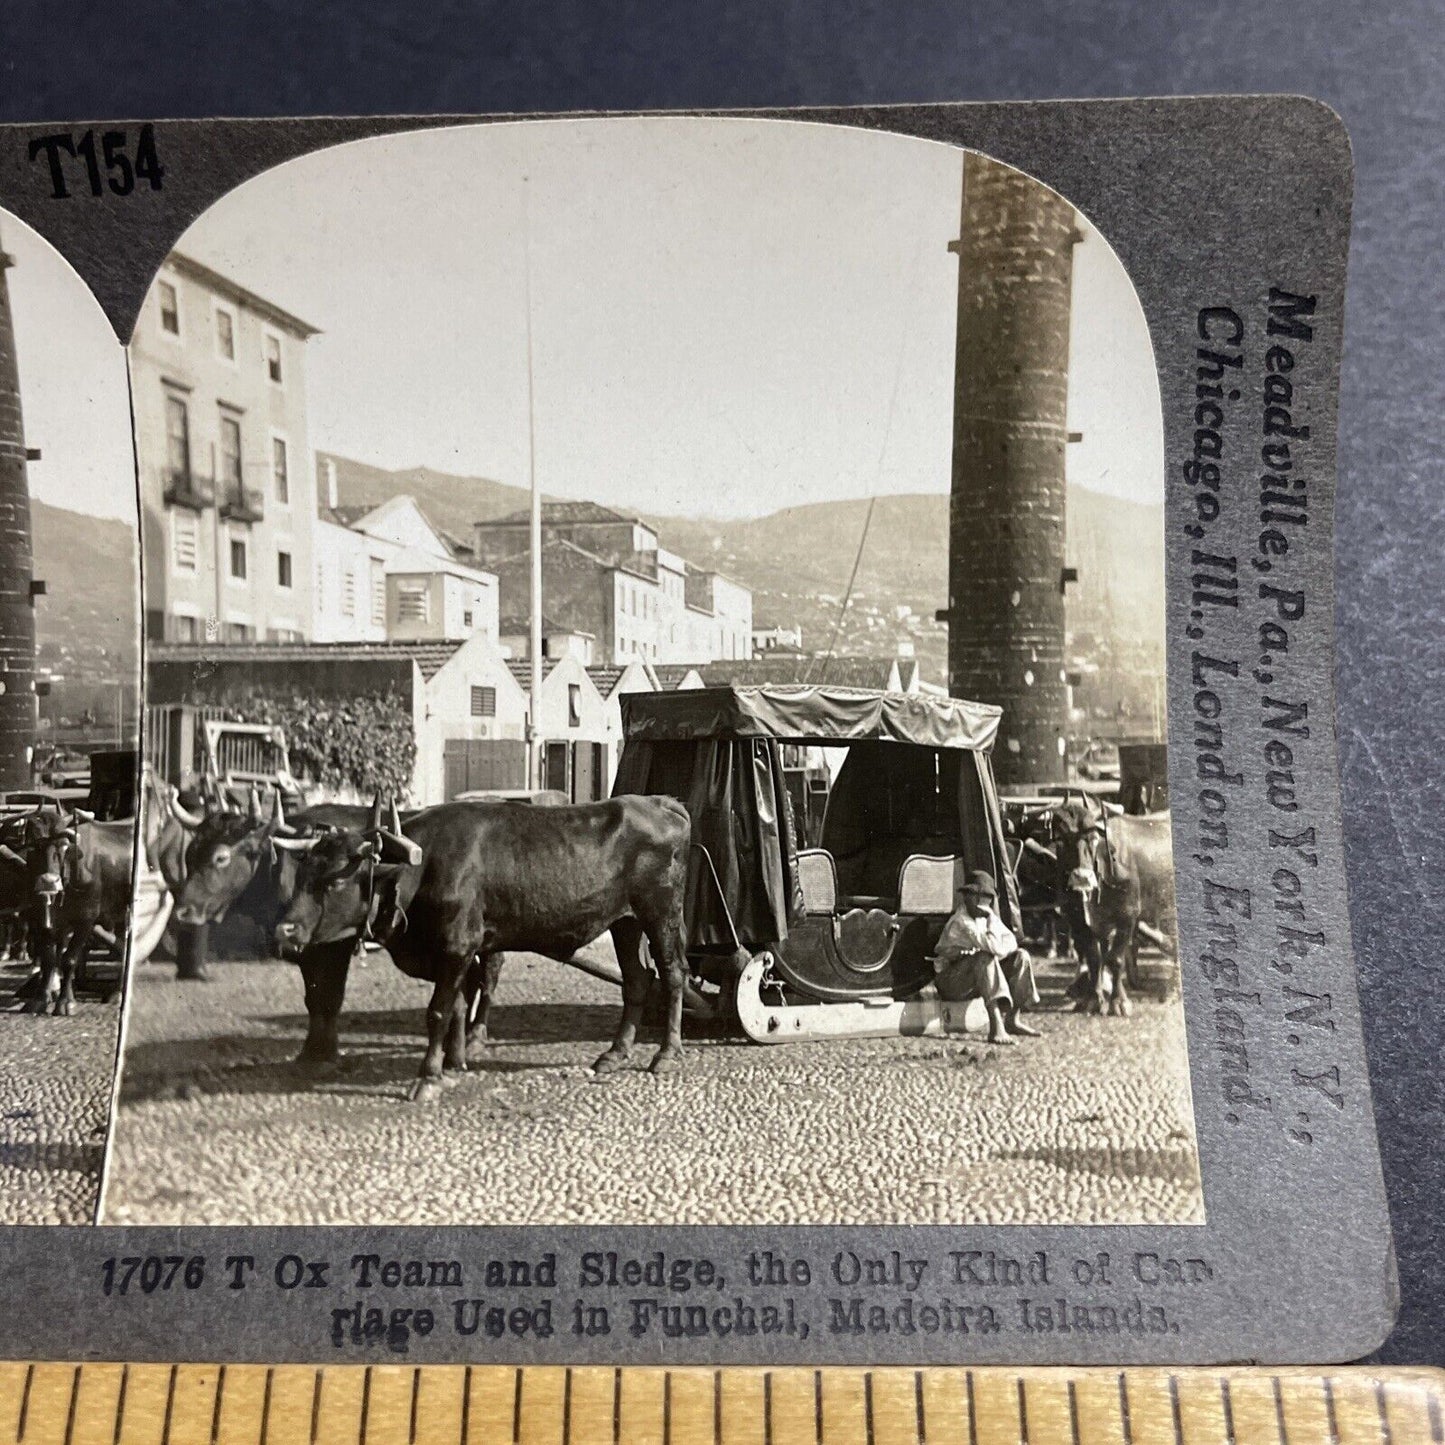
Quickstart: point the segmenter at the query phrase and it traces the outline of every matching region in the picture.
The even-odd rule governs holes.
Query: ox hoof
[[[1132,1003],[1126,999],[1117,999],[1111,1002],[1110,1012],[1112,1016],[1128,1018],[1132,1015]]]
[[[609,1050],[597,1059],[593,1066],[594,1075],[603,1076],[618,1072],[628,1067],[628,1054]]]
[[[54,1017],[73,1017],[75,1006],[73,999],[61,999],[55,1005],[53,1011]]]
[[[420,1078],[414,1084],[409,1095],[410,1102],[417,1103],[429,1103],[434,1102],[440,1097],[442,1090],[442,1083],[440,1079],[426,1078]]]
[[[680,1069],[683,1062],[681,1049],[672,1049],[664,1047],[655,1055],[649,1067],[649,1072],[655,1075],[659,1075],[676,1071]]]
[[[42,995],[30,999],[24,1004],[23,1012],[30,1015],[43,1016],[49,1011],[50,1002]]]
[[[180,982],[209,982],[209,973],[203,968],[199,966],[177,970],[176,979]]]

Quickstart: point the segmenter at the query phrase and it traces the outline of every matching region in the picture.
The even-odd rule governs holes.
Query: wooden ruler
[[[241,1366],[0,1363],[0,1441],[40,1445],[292,1445],[409,1445],[413,1442],[537,1445],[721,1445],[855,1442],[859,1445],[1052,1445],[1254,1445],[1366,1445],[1441,1445],[1443,1371],[1352,1368],[1329,1371],[1107,1369],[673,1369],[572,1367]]]

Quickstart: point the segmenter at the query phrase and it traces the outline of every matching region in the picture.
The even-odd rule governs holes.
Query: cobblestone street
[[[970,1038],[854,1040],[766,1048],[734,1040],[691,1039],[684,1070],[659,1080],[644,1072],[653,1045],[638,1051],[638,1071],[595,1081],[588,1066],[611,1038],[620,998],[609,985],[535,956],[509,956],[492,1018],[494,1043],[473,1049],[472,1071],[429,1106],[405,1102],[420,1061],[427,987],[404,977],[379,953],[353,968],[341,1030],[345,1062],[330,1078],[308,1079],[291,1064],[305,1030],[298,971],[282,963],[217,963],[207,984],[178,984],[168,966],[147,964],[133,987],[124,1073],[104,1215],[109,1223],[882,1223],[886,1222],[1057,1223],[1199,1222],[1203,1217],[1179,1000],[1145,989],[1129,1021],[1052,1012],[1072,968],[1041,969],[1045,1009],[1032,1017],[1044,1036],[1003,1050]]]
[[[120,1011],[118,1003],[101,1004],[92,993],[81,994],[72,1018],[37,1016],[15,1011],[14,993],[31,973],[28,965],[7,965],[0,973],[0,1058],[0,1224],[87,1224],[93,1221],[99,1193]]]

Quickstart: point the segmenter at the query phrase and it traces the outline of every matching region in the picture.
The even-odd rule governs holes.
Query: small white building
[[[320,515],[314,533],[314,591],[312,599],[312,637],[319,642],[462,640],[478,633],[498,641],[498,586],[496,577],[460,561],[411,496],[396,496],[373,508],[340,506],[336,500],[334,463],[324,468]]]

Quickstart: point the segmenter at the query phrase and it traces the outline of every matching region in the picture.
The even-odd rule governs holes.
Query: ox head
[[[80,829],[94,820],[94,814],[82,809],[67,812],[57,806],[41,808],[25,817],[18,831],[19,849],[8,841],[0,842],[0,857],[14,868],[23,872],[31,905],[40,910],[42,926],[48,930],[54,926],[56,910],[63,904],[68,889],[87,886],[92,880],[91,867],[81,842]]]
[[[1094,923],[1094,911],[1103,888],[1115,882],[1116,867],[1108,839],[1108,809],[1093,798],[1066,801],[1052,811],[1052,836],[1061,884],[1067,896],[1082,908],[1085,920],[1091,928]]]
[[[253,787],[247,811],[208,802],[205,814],[191,814],[173,796],[170,808],[176,823],[190,831],[190,838],[183,851],[178,881],[167,878],[176,894],[175,921],[183,925],[196,927],[221,921],[252,880],[263,860],[269,858],[274,840],[287,830],[279,792],[269,816],[263,810],[259,793]]]
[[[301,854],[293,890],[285,912],[275,931],[275,945],[280,956],[296,959],[311,945],[367,936],[394,892],[394,882],[402,869],[421,863],[421,849],[403,834],[394,800],[385,826],[380,796],[373,803],[371,818],[366,829],[330,828],[311,838],[278,840],[279,848]]]

